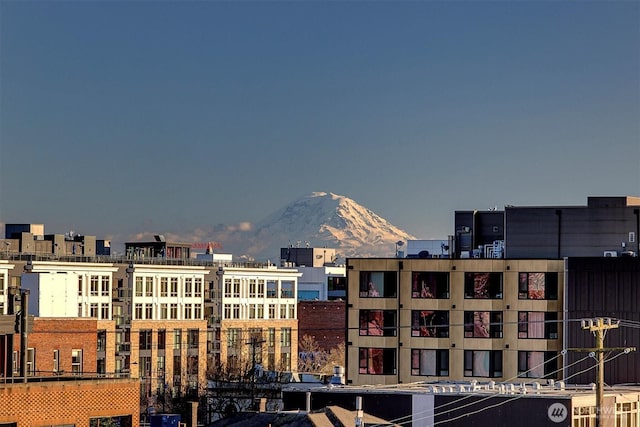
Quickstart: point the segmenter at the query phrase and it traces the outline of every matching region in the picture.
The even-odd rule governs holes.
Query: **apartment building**
[[[300,274],[294,269],[270,265],[233,263],[229,260],[201,260],[184,258],[190,248],[185,244],[166,242],[162,238],[154,242],[129,243],[131,257],[87,257],[81,254],[62,257],[45,251],[27,254],[20,252],[22,238],[36,239],[31,233],[14,234],[12,239],[6,239],[11,249],[0,263],[0,279],[3,311],[13,313],[15,297],[9,297],[10,290],[27,290],[30,294],[29,315],[50,319],[95,319],[95,358],[84,358],[81,371],[105,375],[128,376],[139,379],[141,399],[150,405],[169,394],[201,394],[206,387],[208,374],[215,376],[217,371],[233,369],[254,360],[265,369],[289,371],[297,365],[297,315],[296,296]],[[11,360],[15,347],[9,346],[8,364],[17,363]],[[171,258],[166,254],[177,254],[180,258]],[[45,362],[38,357],[36,363]]]
[[[298,329],[296,295],[300,273],[294,268],[280,268],[274,265],[248,267],[231,265],[218,267],[215,284],[220,297],[219,302],[210,307],[211,315],[219,319],[220,349],[216,362],[234,370],[239,369],[248,362],[260,364],[264,369],[276,371],[290,371],[297,366],[297,353]]]
[[[204,316],[205,288],[206,275],[211,271],[203,266],[191,265],[170,265],[150,261],[146,263],[133,262],[119,268],[116,278],[116,288],[114,293],[115,353],[115,370],[141,379],[141,396],[151,399],[159,395],[164,398],[166,393],[200,394],[206,389],[207,331],[207,322]]]
[[[528,378],[561,378],[561,365],[558,355],[562,348],[562,317],[564,278],[564,260],[426,259],[395,258],[391,259],[347,259],[348,286],[347,295],[347,378],[349,384],[394,384],[420,381],[489,379],[504,381],[524,376]]]

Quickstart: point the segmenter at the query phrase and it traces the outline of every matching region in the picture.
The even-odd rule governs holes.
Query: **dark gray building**
[[[487,257],[517,259],[559,259],[567,257],[594,257],[637,256],[640,252],[640,197],[618,196],[620,197],[589,197],[586,206],[506,206],[504,211],[491,210],[485,211],[455,211],[455,257],[483,258]]]

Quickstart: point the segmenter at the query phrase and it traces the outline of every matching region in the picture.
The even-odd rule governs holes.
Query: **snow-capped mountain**
[[[245,250],[246,254],[256,259],[271,259],[275,261],[280,253],[280,249],[290,245],[294,247],[326,247],[335,248],[340,258],[356,256],[360,257],[371,256],[389,257],[394,255],[397,240],[415,239],[415,237],[395,226],[365,207],[347,197],[325,192],[316,192],[294,201],[256,224],[251,233],[250,244]]]

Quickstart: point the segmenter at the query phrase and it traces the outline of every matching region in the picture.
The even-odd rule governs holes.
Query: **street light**
[[[395,257],[398,258],[399,256],[399,247],[401,247],[405,244],[404,243],[403,241],[398,241],[394,244],[396,245],[395,253]]]

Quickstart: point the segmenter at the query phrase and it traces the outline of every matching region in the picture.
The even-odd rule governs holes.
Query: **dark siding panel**
[[[567,287],[568,327],[567,344],[569,348],[594,348],[595,342],[593,334],[581,328],[580,319],[586,318],[607,317],[634,322],[640,322],[640,258],[601,258],[569,258]],[[605,365],[605,381],[608,385],[640,382],[640,355],[637,351],[625,355],[621,355]],[[640,347],[640,328],[621,326],[608,332],[605,338],[605,347]],[[595,381],[595,368],[567,380],[571,383],[590,383]],[[588,359],[568,369],[568,376],[596,365],[594,359]],[[587,353],[570,352],[567,359],[569,364],[573,363],[587,355]],[[617,354],[608,355],[609,359]]]

